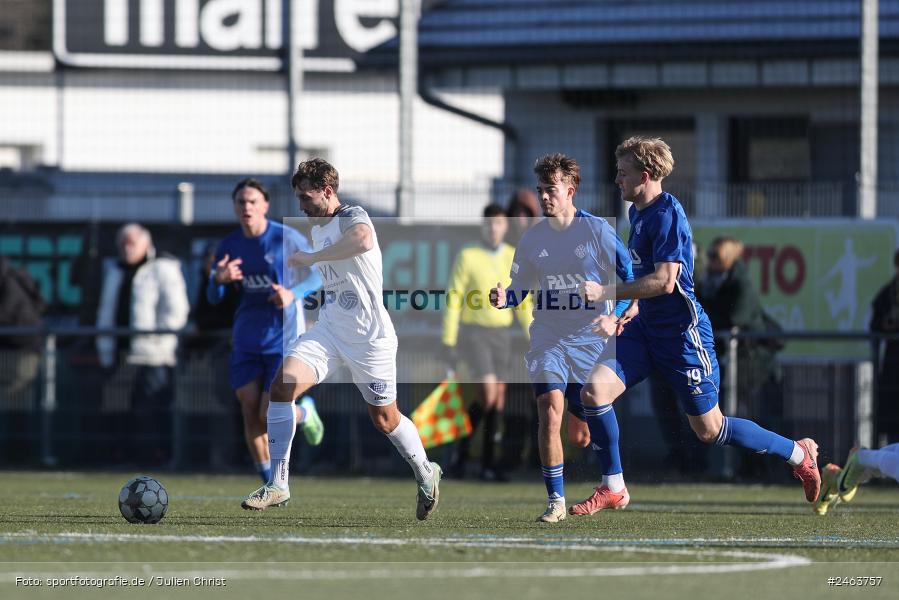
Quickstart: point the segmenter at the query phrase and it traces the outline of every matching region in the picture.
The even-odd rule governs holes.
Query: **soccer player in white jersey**
[[[855,496],[859,486],[873,478],[888,478],[899,482],[899,442],[875,450],[856,447],[852,448],[843,468],[835,464],[827,464],[824,468],[820,495],[814,506],[814,513],[821,515],[827,514],[829,507],[844,502],[850,502]]]
[[[267,422],[273,472],[272,480],[248,496],[242,503],[243,508],[256,510],[285,505],[289,500],[288,465],[294,429],[293,401],[311,387],[322,381],[342,364],[348,368],[368,407],[369,414],[375,427],[387,436],[413,470],[418,486],[416,517],[420,520],[428,519],[438,505],[441,469],[437,464],[429,461],[416,428],[410,420],[399,412],[396,402],[396,363],[397,339],[390,317],[383,305],[382,257],[375,230],[367,214],[361,207],[342,205],[337,196],[339,177],[335,168],[323,159],[317,158],[300,163],[291,183],[301,209],[312,222],[313,252],[296,252],[287,259],[291,267],[315,266],[322,276],[324,301],[316,326],[304,334],[286,351],[284,361],[271,386]]]

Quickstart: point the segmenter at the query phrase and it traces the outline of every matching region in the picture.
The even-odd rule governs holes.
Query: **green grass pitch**
[[[414,519],[415,487],[413,480],[293,478],[291,505],[258,513],[240,510],[240,500],[258,485],[253,476],[154,474],[171,494],[168,515],[158,525],[130,525],[118,514],[117,493],[131,473],[68,473],[0,472],[0,598],[291,598],[316,600],[361,599],[491,598],[726,598],[899,598],[899,487],[863,487],[852,504],[836,506],[825,519],[813,514],[799,486],[695,485],[630,485],[631,506],[550,525],[533,522],[545,506],[542,482],[482,484],[444,480],[439,508],[433,519],[421,524]],[[590,494],[589,484],[568,484],[569,504]],[[142,586],[94,585],[114,577],[144,582]],[[859,585],[865,577],[881,577],[879,585]],[[844,585],[828,584],[830,577],[847,578]],[[50,588],[53,578],[70,581]],[[41,582],[26,587],[21,577]]]

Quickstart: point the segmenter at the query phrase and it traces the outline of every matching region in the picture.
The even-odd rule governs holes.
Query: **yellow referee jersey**
[[[443,345],[456,346],[460,322],[485,327],[507,327],[512,324],[514,312],[526,334],[533,319],[530,296],[523,302],[513,309],[497,309],[491,306],[489,300],[489,291],[500,281],[507,287],[511,284],[510,271],[514,255],[514,248],[505,242],[493,251],[482,244],[471,245],[462,249],[456,259],[447,287],[446,306],[443,323]]]

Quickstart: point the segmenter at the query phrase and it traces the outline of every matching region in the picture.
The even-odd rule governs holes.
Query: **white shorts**
[[[323,382],[326,378],[343,364],[349,369],[353,381],[368,404],[379,406],[388,405],[396,400],[396,358],[398,343],[396,336],[387,337],[351,343],[340,341],[330,332],[327,326],[320,322],[303,334],[287,351],[284,358],[293,357],[307,365],[315,372],[317,383]]]

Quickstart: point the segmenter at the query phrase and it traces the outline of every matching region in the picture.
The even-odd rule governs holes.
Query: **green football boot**
[[[418,485],[416,518],[419,520],[425,520],[434,512],[437,507],[439,499],[439,485],[442,474],[442,469],[436,462],[430,462],[433,472],[431,481]]]
[[[324,427],[321,419],[317,411],[314,399],[309,396],[303,396],[298,405],[305,411],[306,415],[304,421],[299,426],[307,442],[313,446],[318,446],[322,441],[324,434]]]

